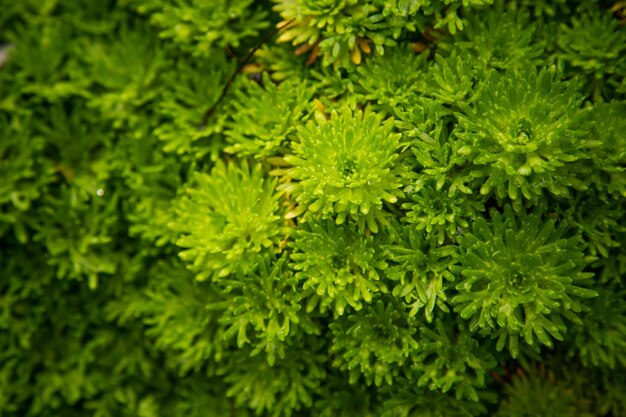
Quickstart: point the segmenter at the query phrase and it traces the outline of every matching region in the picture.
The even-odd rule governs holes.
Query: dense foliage
[[[0,416],[188,417],[249,416],[395,417],[550,416],[626,416],[626,3],[617,1],[533,0],[0,0]]]

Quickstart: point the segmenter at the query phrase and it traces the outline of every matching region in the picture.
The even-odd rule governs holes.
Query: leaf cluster
[[[9,417],[70,416],[295,416],[472,417],[481,415],[626,416],[624,368],[626,364],[626,251],[626,77],[624,7],[620,2],[509,0],[264,0],[260,1],[142,0],[0,0],[0,415]],[[276,40],[263,36],[277,25]],[[240,61],[254,47],[251,61]]]

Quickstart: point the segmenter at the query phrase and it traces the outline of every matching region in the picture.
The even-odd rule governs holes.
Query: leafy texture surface
[[[626,5],[625,1],[507,0],[0,0],[0,417],[475,417],[479,416],[626,417]]]

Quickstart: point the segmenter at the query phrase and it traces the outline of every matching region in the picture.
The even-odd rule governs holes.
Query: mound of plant
[[[622,1],[528,0],[0,0],[0,416],[187,417],[323,417],[626,416],[626,3]]]

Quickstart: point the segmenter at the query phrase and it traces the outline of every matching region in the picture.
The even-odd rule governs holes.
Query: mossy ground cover
[[[279,417],[626,416],[626,3],[621,1],[525,0],[102,0],[0,0],[0,416]]]

